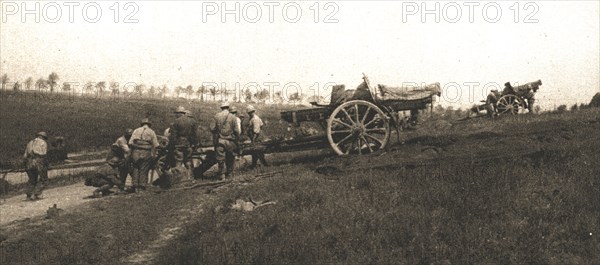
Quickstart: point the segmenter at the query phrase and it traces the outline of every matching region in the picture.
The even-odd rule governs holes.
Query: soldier
[[[175,167],[186,166],[184,167],[191,168],[189,157],[192,155],[193,147],[197,144],[196,135],[198,124],[191,116],[191,113],[186,110],[185,108],[180,106],[175,112],[177,118],[173,123],[169,132],[169,150],[172,155],[175,162]]]
[[[119,179],[122,183],[126,183],[126,180],[130,170],[130,159],[131,151],[129,145],[129,141],[133,132],[133,129],[127,128],[124,133],[124,135],[118,138],[111,146],[111,150],[108,157],[107,156],[107,161],[110,161],[111,159],[115,159],[114,163],[117,167]]]
[[[32,140],[28,143],[23,157],[25,161],[26,168],[26,172],[28,176],[28,186],[26,190],[27,200],[34,200],[41,199],[41,195],[44,188],[44,184],[49,179],[47,174],[48,168],[47,152],[48,150],[47,141],[48,137],[45,132],[38,132],[35,139]]]
[[[133,169],[132,174],[132,192],[136,192],[140,190],[145,190],[148,179],[148,174],[157,153],[157,148],[159,145],[155,132],[150,128],[151,122],[146,118],[141,121],[141,127],[134,130],[128,144],[132,147],[131,156],[131,160]]]
[[[123,161],[117,157],[112,157],[114,158],[109,159],[105,165],[99,167],[98,171],[95,175],[87,177],[85,181],[85,186],[92,186],[97,188],[93,193],[93,197],[97,198],[108,195],[110,193],[110,189],[116,185],[120,192],[124,192],[124,184],[119,177],[120,171],[120,165]]]
[[[240,132],[237,121],[237,117],[229,112],[229,103],[224,101],[221,105],[221,111],[215,115],[210,127],[211,131],[213,134],[213,142],[215,147],[216,157],[219,169],[219,179],[223,180],[224,178],[232,176],[235,159],[234,152],[237,147],[236,141],[239,139]],[[227,171],[224,173],[225,167]]]
[[[264,124],[261,118],[255,113],[256,111],[253,106],[249,105],[247,108],[247,112],[249,116],[248,124],[246,129],[246,133],[250,139],[251,143],[254,145],[261,142],[261,138],[260,137]],[[252,163],[251,167],[254,168],[257,166],[257,162],[260,161],[264,166],[268,166],[268,163],[266,162],[264,152],[259,150],[257,150],[252,152]]]
[[[496,115],[497,111],[497,103],[501,95],[498,91],[497,89],[492,89],[488,95],[487,96],[486,100],[485,107],[487,114],[489,117],[493,117]]]

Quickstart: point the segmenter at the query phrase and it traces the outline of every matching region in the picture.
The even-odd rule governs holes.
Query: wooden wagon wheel
[[[362,154],[370,153],[385,148],[389,140],[390,132],[390,125],[386,115],[381,109],[374,104],[363,100],[356,100],[346,102],[336,108],[332,113],[327,122],[327,135],[329,143],[335,152],[339,155],[346,155],[352,153]]]
[[[519,108],[523,106],[521,99],[514,95],[510,94],[502,96],[499,100],[498,99],[497,106],[498,114],[516,114],[519,112]]]

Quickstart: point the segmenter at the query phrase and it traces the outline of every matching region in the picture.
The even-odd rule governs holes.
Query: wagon
[[[368,77],[364,75],[364,81],[361,85],[364,93],[360,98],[350,98],[346,101],[336,102],[332,99],[332,103],[328,105],[320,105],[314,108],[281,112],[281,117],[284,121],[298,125],[303,122],[318,122],[323,126],[326,132],[326,137],[322,139],[339,155],[356,154],[368,154],[385,148],[389,142],[392,127],[396,129],[399,135],[401,126],[400,111],[426,109],[433,101],[433,96],[440,96],[440,88],[438,83],[410,91],[402,88],[392,88],[381,85],[374,87],[370,82]],[[359,89],[353,94],[356,95]]]

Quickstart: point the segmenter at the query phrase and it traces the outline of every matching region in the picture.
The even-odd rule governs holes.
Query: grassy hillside
[[[32,94],[16,93],[9,91],[0,91],[0,155],[0,166],[7,166],[21,155],[28,141],[39,131],[43,130],[49,133],[50,137],[62,136],[67,139],[69,151],[93,150],[97,149],[104,150],[122,134],[125,128],[136,128],[142,118],[148,117],[153,123],[153,127],[157,133],[161,134],[175,118],[173,112],[177,106],[183,106],[192,111],[203,126],[208,127],[210,120],[219,109],[217,103],[179,100],[143,100],[129,99],[125,100],[72,97],[56,94],[46,94],[36,97]],[[265,132],[269,134],[281,134],[288,125],[278,123],[279,111],[284,107],[272,105],[255,105],[258,109],[258,114],[270,123],[265,128]],[[207,130],[205,142],[210,145],[210,135]],[[237,104],[242,111],[246,105]]]

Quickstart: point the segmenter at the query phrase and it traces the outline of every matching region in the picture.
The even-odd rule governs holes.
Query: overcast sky
[[[298,83],[304,94],[313,94],[318,82],[322,94],[329,94],[322,89],[327,82],[341,83],[353,88],[360,84],[363,71],[376,83],[398,85],[409,82],[440,82],[445,88],[442,100],[445,105],[467,106],[484,98],[484,85],[488,83],[523,83],[542,79],[543,85],[537,96],[539,103],[546,107],[562,104],[589,102],[594,93],[599,92],[600,60],[599,1],[543,1],[528,5],[524,2],[508,1],[488,4],[486,16],[483,8],[487,1],[474,6],[468,2],[439,2],[439,24],[433,14],[422,17],[422,8],[435,9],[436,2],[353,1],[335,2],[326,7],[326,2],[298,2],[302,13],[294,24],[295,6],[288,5],[284,16],[283,2],[278,5],[262,2],[240,2],[240,22],[231,13],[222,21],[222,2],[168,1],[140,1],[125,9],[125,2],[120,2],[117,15],[115,1],[97,2],[103,14],[96,16],[94,6],[88,5],[87,16],[82,15],[85,2],[73,7],[73,17],[69,17],[69,4],[61,2],[39,2],[41,16],[38,24],[34,15],[23,16],[22,2],[2,1],[2,14],[0,54],[2,74],[7,73],[12,80],[23,80],[30,76],[36,79],[53,71],[58,73],[62,82],[110,81],[143,83],[148,86],[166,84],[170,87],[192,85],[197,88],[203,82],[225,82],[231,89],[237,81],[243,86],[250,83],[279,82],[280,87],[289,82]],[[478,82],[470,97],[467,82]],[[233,10],[236,2],[226,2],[226,7]],[[36,2],[26,2],[27,8],[34,9]],[[255,19],[258,5],[263,16]],[[462,91],[459,99],[455,83]],[[57,6],[61,11],[61,17],[56,16]],[[503,13],[497,17],[496,6]],[[129,21],[135,23],[123,23],[130,14]],[[97,18],[97,23],[86,22]],[[274,11],[271,17],[269,5]]]

